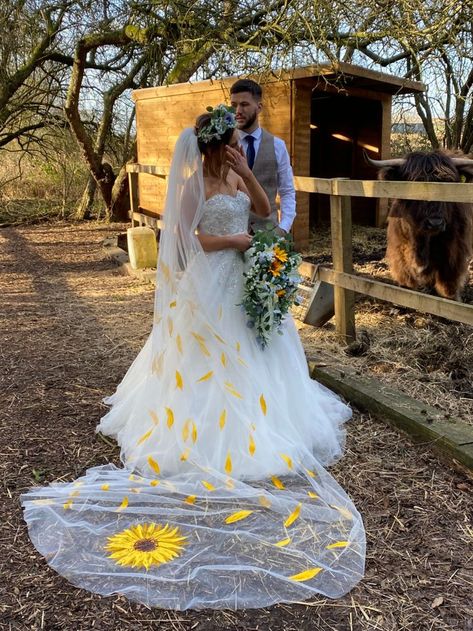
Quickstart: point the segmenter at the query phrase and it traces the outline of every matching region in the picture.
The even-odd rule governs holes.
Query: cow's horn
[[[463,158],[457,158],[453,157],[451,159],[455,166],[460,167],[472,166],[473,164],[473,159]]]
[[[366,161],[373,166],[377,168],[380,168],[392,166],[399,166],[401,165],[406,161],[402,158],[391,159],[383,160],[376,160],[372,159],[368,156],[366,152],[364,152],[364,156]]]

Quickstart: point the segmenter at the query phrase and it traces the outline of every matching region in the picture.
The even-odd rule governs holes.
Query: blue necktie
[[[251,170],[253,168],[255,160],[255,149],[254,145],[255,139],[252,135],[247,135],[245,138],[248,144],[247,145],[247,152],[246,152],[248,164]]]

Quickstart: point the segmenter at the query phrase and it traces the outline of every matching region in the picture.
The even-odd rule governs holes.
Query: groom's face
[[[236,112],[236,119],[238,128],[245,131],[250,130],[256,126],[258,116],[262,108],[262,103],[256,99],[250,92],[239,92],[231,95],[231,106],[235,108]]]

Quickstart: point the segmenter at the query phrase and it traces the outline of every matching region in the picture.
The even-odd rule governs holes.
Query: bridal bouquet
[[[263,350],[269,342],[274,330],[282,334],[281,327],[282,323],[291,306],[299,303],[297,293],[299,283],[301,279],[298,271],[298,267],[301,261],[301,256],[293,250],[291,242],[286,238],[277,236],[273,231],[257,231],[253,238],[251,247],[246,251],[245,256],[247,264],[244,274],[245,279],[242,306],[248,318],[247,326],[255,329],[257,342]]]

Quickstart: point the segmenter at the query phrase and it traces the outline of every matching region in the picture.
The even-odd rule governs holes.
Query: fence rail
[[[333,268],[318,266],[305,266],[312,278],[333,285],[336,329],[342,339],[348,343],[356,338],[355,321],[355,293],[358,293],[448,319],[473,325],[473,306],[418,292],[361,276],[353,274],[351,197],[381,198],[395,198],[424,201],[473,202],[473,184],[460,183],[398,182],[363,180],[350,180],[342,178],[318,178],[295,176],[294,181],[296,191],[330,195],[331,229]],[[165,178],[169,173],[169,166],[129,164],[127,170],[129,174],[132,226],[135,220],[160,227],[161,221],[155,214],[153,218],[138,206],[138,173],[146,173]],[[308,305],[308,312],[315,295],[315,291]]]

